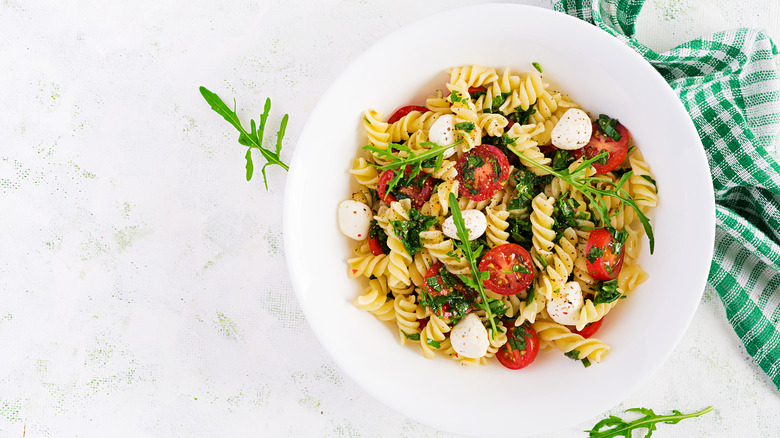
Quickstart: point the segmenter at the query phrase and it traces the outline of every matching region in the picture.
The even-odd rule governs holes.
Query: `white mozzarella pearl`
[[[487,223],[485,215],[480,210],[465,210],[461,212],[465,227],[469,230],[468,240],[472,241],[478,238],[486,231]],[[448,237],[459,240],[457,234],[457,229],[454,223],[454,219],[450,215],[444,222],[442,226],[442,232]]]
[[[590,140],[592,133],[592,122],[586,113],[579,109],[573,108],[567,110],[552,130],[551,136],[552,144],[560,149],[569,150],[579,149],[585,146]]]
[[[550,317],[556,322],[563,325],[574,325],[579,321],[580,312],[584,305],[584,300],[580,285],[576,282],[568,282],[558,291],[553,293],[552,297],[547,304],[547,311]]]
[[[459,355],[469,358],[479,358],[485,355],[489,346],[488,332],[478,317],[474,313],[470,313],[465,317],[452,328],[450,335],[450,341],[453,348]]]
[[[356,240],[366,240],[372,216],[371,211],[365,204],[352,200],[345,200],[340,203],[337,208],[337,214],[339,226],[342,233],[346,236]]]
[[[446,114],[437,118],[436,120],[429,129],[428,136],[429,141],[436,143],[438,145],[446,145],[454,143],[456,140],[456,134],[454,126],[454,114]],[[448,158],[455,153],[455,147],[445,150],[443,157]]]

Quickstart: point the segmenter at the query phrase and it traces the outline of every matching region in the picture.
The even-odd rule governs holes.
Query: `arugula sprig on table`
[[[652,432],[656,430],[656,424],[663,422],[667,424],[676,424],[684,419],[696,417],[703,415],[713,410],[712,405],[702,410],[689,414],[684,414],[677,410],[673,410],[671,415],[657,415],[652,409],[644,408],[636,408],[628,409],[624,412],[637,412],[645,415],[641,418],[628,422],[616,416],[611,416],[596,423],[592,429],[584,431],[589,433],[589,438],[611,438],[618,437],[631,438],[633,430],[646,429],[646,434],[643,438],[648,438],[652,436]]]
[[[460,273],[460,278],[466,286],[478,291],[481,299],[481,303],[476,304],[485,311],[492,329],[492,333],[497,333],[497,328],[492,309],[483,287],[483,281],[489,278],[489,272],[485,271],[480,271],[477,266],[477,260],[484,249],[484,245],[479,245],[473,249],[471,243],[468,238],[469,232],[465,225],[458,202],[457,198],[453,193],[449,193],[449,203],[453,220],[456,228],[459,241],[453,240],[454,244],[461,252],[468,263],[472,273],[472,278]]]
[[[254,170],[254,165],[251,153],[253,149],[258,149],[266,161],[261,170],[264,180],[266,190],[268,190],[266,168],[270,165],[278,165],[286,171],[290,168],[280,160],[280,153],[282,145],[282,140],[285,134],[288,118],[287,113],[282,118],[276,141],[275,152],[263,147],[263,140],[266,123],[270,112],[271,104],[270,98],[266,99],[263,113],[261,113],[259,127],[254,119],[250,119],[250,130],[248,131],[242,126],[235,109],[235,102],[232,110],[226,105],[218,95],[202,86],[199,89],[201,94],[215,112],[219,114],[239,131],[239,143],[248,147],[245,157],[246,161],[246,177],[247,181],[251,180]]]
[[[556,176],[582,193],[586,197],[597,212],[604,226],[609,226],[610,222],[609,209],[604,199],[605,196],[610,196],[620,200],[626,205],[634,209],[649,239],[650,254],[654,252],[654,235],[648,218],[641,210],[636,202],[622,187],[633,173],[632,171],[625,172],[617,183],[611,181],[604,178],[585,176],[590,164],[608,157],[608,152],[604,151],[597,155],[582,162],[573,172],[568,169],[555,170],[528,157],[523,153],[511,146],[507,146],[509,150],[528,162],[552,175]],[[589,182],[604,182],[614,186],[614,189],[601,189],[591,186]]]

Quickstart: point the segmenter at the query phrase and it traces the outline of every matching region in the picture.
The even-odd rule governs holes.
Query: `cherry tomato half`
[[[622,267],[624,256],[624,246],[622,242],[617,241],[610,230],[603,228],[599,228],[591,231],[586,248],[586,263],[589,274],[596,280],[605,281],[611,280],[617,277]]]
[[[435,183],[432,177],[425,173],[421,173],[409,181],[403,181],[407,178],[402,178],[401,182],[394,187],[392,191],[388,193],[387,188],[388,183],[393,180],[396,174],[397,170],[386,170],[379,176],[378,187],[378,195],[385,203],[389,204],[396,201],[400,198],[410,198],[414,207],[418,208],[424,204],[429,198],[432,192]],[[411,174],[411,166],[406,166],[405,173],[407,176]]]
[[[526,367],[534,361],[539,351],[539,336],[528,321],[518,327],[511,325],[509,327],[505,324],[507,331],[507,343],[502,346],[495,355],[502,365],[510,369],[516,370]]]
[[[459,182],[460,188],[460,193],[475,201],[480,201],[490,198],[505,184],[509,177],[509,163],[505,154],[495,146],[483,144],[475,147],[463,155],[456,164],[458,174],[456,178]]]
[[[374,256],[385,254],[384,250],[382,246],[376,238],[370,237],[368,239],[369,248]]]
[[[583,156],[589,159],[606,150],[609,154],[606,164],[602,164],[595,162],[592,164],[597,174],[603,174],[611,171],[616,168],[623,162],[626,157],[631,136],[630,132],[622,124],[618,123],[613,127],[621,136],[620,141],[615,141],[611,138],[606,136],[600,129],[597,122],[594,122],[592,128],[592,137],[587,145],[575,153],[576,157]]]
[[[479,264],[479,271],[488,271],[490,275],[483,283],[485,287],[498,294],[505,295],[512,295],[524,291],[532,282],[535,270],[529,253],[518,244],[508,243],[496,247],[487,252]]]
[[[581,330],[571,329],[572,333],[578,334],[584,338],[589,338],[595,334],[600,328],[603,322],[603,318],[588,324]]]
[[[408,105],[402,107],[398,109],[391,115],[387,121],[388,125],[396,122],[413,111],[417,111],[423,113],[430,111],[429,109],[423,106],[412,105]]]
[[[424,283],[426,292],[433,297],[442,295],[449,296],[453,298],[439,308],[435,309],[431,309],[435,314],[441,318],[447,319],[456,313],[465,315],[471,310],[473,301],[476,297],[476,292],[466,286],[459,278],[448,271],[440,261],[431,266],[425,275]],[[451,309],[451,305],[457,307]]]

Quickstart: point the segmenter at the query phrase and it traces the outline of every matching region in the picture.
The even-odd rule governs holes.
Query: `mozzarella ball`
[[[453,113],[439,116],[429,129],[428,134],[428,140],[439,145],[446,145],[454,143],[456,140],[456,135],[454,117]],[[452,147],[444,152],[443,157],[448,158],[455,153],[455,147]]]
[[[553,293],[552,297],[547,303],[547,311],[550,317],[556,322],[563,325],[575,325],[578,321],[580,316],[580,312],[584,305],[583,295],[579,283],[575,282],[568,282],[558,291]]]
[[[592,122],[586,113],[580,109],[572,108],[564,113],[553,129],[551,135],[552,144],[560,149],[569,150],[574,150],[582,148],[589,142],[592,135]]]
[[[473,210],[465,210],[461,212],[465,227],[468,229],[468,240],[472,241],[478,238],[486,231],[487,223],[485,215],[481,211],[472,209]],[[448,237],[459,240],[457,233],[457,229],[454,223],[454,219],[451,215],[444,222],[442,226],[442,232]]]
[[[489,346],[488,332],[478,317],[474,313],[470,313],[456,324],[452,329],[450,335],[451,344],[454,350],[461,356],[469,358],[479,358],[485,355]]]
[[[372,215],[371,211],[367,205],[353,200],[345,200],[340,203],[337,208],[337,214],[339,226],[342,233],[348,237],[359,241],[367,238]]]

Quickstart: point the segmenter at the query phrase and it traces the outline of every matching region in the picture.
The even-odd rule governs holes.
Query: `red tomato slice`
[[[398,109],[391,115],[387,121],[388,125],[396,122],[413,111],[417,111],[423,113],[430,111],[429,109],[423,106],[412,105],[408,105],[402,107]]]
[[[392,192],[388,193],[387,188],[388,183],[395,177],[396,170],[385,170],[380,176],[378,184],[378,195],[385,203],[389,204],[396,201],[400,198],[410,198],[414,207],[418,208],[424,204],[429,198],[432,192],[434,185],[434,178],[429,175],[422,172],[406,185],[399,184],[394,187]],[[411,167],[407,166],[405,172],[406,176],[411,174]],[[424,177],[424,182],[420,182]]]
[[[605,281],[611,280],[617,277],[622,267],[624,256],[624,245],[614,239],[613,234],[608,230],[604,228],[592,230],[589,237],[586,248],[586,263],[589,274],[596,280]]]
[[[575,156],[579,157],[584,155],[587,158],[592,158],[606,150],[609,154],[607,164],[601,164],[596,162],[591,163],[598,174],[603,174],[611,171],[616,168],[623,162],[626,157],[631,136],[630,132],[621,124],[617,123],[614,128],[621,136],[620,141],[615,141],[605,135],[600,129],[597,122],[594,122],[592,129],[593,134],[588,144],[575,152]]]
[[[469,87],[468,89],[468,93],[471,95],[475,93],[481,92],[485,92],[487,90],[485,86],[481,86],[477,87]]]
[[[576,333],[585,338],[589,338],[595,334],[600,328],[603,322],[603,318],[588,324],[581,330],[571,329],[572,333]]]
[[[496,356],[500,363],[507,368],[515,370],[523,368],[531,364],[535,359],[539,350],[539,340],[538,335],[529,322],[526,322],[519,327],[509,326],[509,328],[506,323],[508,341],[497,351]]]
[[[475,147],[461,157],[456,164],[458,174],[456,178],[459,182],[460,188],[460,193],[475,201],[481,201],[491,197],[505,184],[509,177],[509,163],[505,154],[495,146],[483,144]]]
[[[377,256],[380,255],[384,254],[384,250],[382,246],[376,238],[370,237],[368,239],[369,247],[373,255]]]
[[[441,262],[435,262],[426,273],[424,281],[424,286],[427,293],[434,297],[441,295],[447,295],[456,294],[467,297],[471,300],[475,297],[475,292],[467,287],[463,283],[457,276],[449,273]],[[448,320],[453,314],[453,312],[446,303],[442,306],[441,311],[436,312],[437,316]],[[471,306],[468,306],[465,313],[471,310]]]
[[[535,270],[529,253],[518,244],[508,243],[494,248],[487,252],[479,264],[479,271],[488,271],[490,275],[483,283],[485,287],[496,293],[503,295],[512,295],[524,291],[532,282]]]

